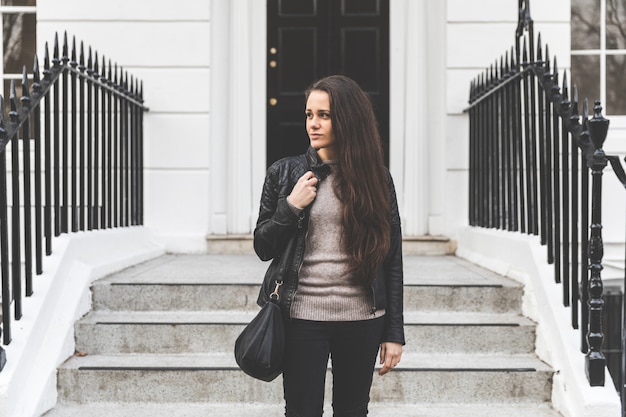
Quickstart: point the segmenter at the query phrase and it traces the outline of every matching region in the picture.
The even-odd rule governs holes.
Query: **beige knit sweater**
[[[384,315],[384,310],[372,313],[373,307],[372,290],[356,281],[347,271],[348,265],[348,258],[341,243],[342,230],[341,221],[341,204],[333,190],[335,176],[332,167],[332,162],[328,162],[331,166],[331,174],[319,184],[316,198],[311,207],[307,238],[302,266],[300,270],[298,287],[292,305],[291,318],[318,321],[353,321],[370,319]]]

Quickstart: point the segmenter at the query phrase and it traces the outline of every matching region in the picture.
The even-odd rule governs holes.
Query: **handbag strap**
[[[281,257],[279,265],[277,271],[277,275],[274,281],[275,287],[273,291],[269,294],[269,298],[271,301],[278,302],[280,298],[279,288],[284,284],[284,278],[286,271],[285,271],[288,264],[289,255],[293,252],[292,247],[295,243],[297,234],[294,234],[290,239],[285,248],[285,250]]]

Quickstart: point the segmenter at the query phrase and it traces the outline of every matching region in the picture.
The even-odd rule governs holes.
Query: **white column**
[[[211,1],[211,13],[210,22],[211,32],[210,69],[210,135],[208,139],[210,143],[210,172],[209,199],[209,234],[223,235],[227,233],[227,166],[226,159],[229,134],[229,117],[230,101],[229,90],[230,58],[230,7],[229,2],[215,0]]]
[[[267,120],[266,108],[267,92],[266,94],[267,72],[267,6],[265,0],[248,0],[252,14],[251,21],[251,49],[250,54],[252,58],[251,78],[252,82],[251,111],[252,132],[251,139],[252,161],[251,165],[252,205],[250,220],[250,231],[254,229],[258,214],[259,201],[266,172],[266,158],[267,136],[266,120]]]
[[[249,0],[231,0],[231,17],[230,38],[232,42],[230,54],[230,73],[229,86],[231,99],[229,103],[229,132],[227,146],[227,158],[228,163],[227,176],[224,180],[227,184],[227,205],[227,234],[233,234],[250,233],[251,185],[251,135],[252,131],[251,120],[251,63],[250,15]]]
[[[427,200],[429,184],[428,175],[426,108],[425,49],[426,51],[425,32],[426,21],[424,0],[392,0],[390,4],[390,42],[391,46],[390,57],[391,74],[390,85],[390,165],[396,184],[403,224],[403,233],[408,236],[427,234]]]
[[[395,180],[403,223],[403,231],[406,236],[437,234],[437,221],[440,217],[445,165],[443,154],[445,136],[443,129],[445,86],[445,41],[441,33],[445,31],[445,4],[439,0],[390,0],[390,168]]]
[[[210,220],[208,233],[212,235],[250,234],[256,218],[256,209],[265,171],[265,68],[266,20],[265,3],[253,0],[232,0],[228,2],[216,0],[212,1],[211,32],[211,142]]]
[[[426,113],[428,153],[428,181],[429,185],[428,196],[428,235],[444,235],[448,233],[449,227],[444,218],[445,191],[451,181],[447,181],[448,161],[446,157],[446,85],[446,21],[446,1],[436,0],[427,0],[426,12],[428,23],[426,29],[425,50],[427,55],[426,60],[426,95],[428,99]],[[450,148],[451,152],[456,151]]]

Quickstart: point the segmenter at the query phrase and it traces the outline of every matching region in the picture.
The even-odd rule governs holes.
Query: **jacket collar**
[[[324,179],[330,172],[330,166],[323,163],[316,150],[310,146],[309,147],[305,155],[309,168],[320,181]]]

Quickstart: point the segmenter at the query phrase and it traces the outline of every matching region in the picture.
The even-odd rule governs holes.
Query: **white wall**
[[[222,0],[218,1],[110,0],[104,8],[99,0],[38,0],[38,37],[41,56],[44,42],[53,40],[55,30],[76,36],[144,81],[145,101],[150,110],[145,119],[145,221],[170,251],[205,252],[207,235],[250,235],[255,222],[265,167],[265,86],[266,16],[264,0]],[[390,68],[391,123],[390,142],[390,167],[396,182],[405,235],[445,235],[453,238],[467,222],[468,190],[468,120],[463,111],[467,106],[470,81],[514,45],[518,0],[390,0],[391,25]],[[569,68],[569,0],[532,3],[536,34],[541,33],[562,68]],[[623,197],[620,204],[606,204],[614,225],[605,230],[608,242],[624,241]],[[620,129],[612,129],[607,144],[607,151],[626,152]],[[606,182],[611,191],[622,186]]]
[[[188,0],[173,3],[160,0],[115,1],[102,8],[96,0],[40,0],[38,11],[38,36],[42,52],[45,40],[52,40],[56,31],[66,31],[92,45],[144,81],[145,101],[150,110],[145,119],[146,165],[145,221],[163,240],[170,251],[202,251],[206,249],[205,235],[238,235],[251,233],[257,215],[261,186],[265,171],[265,3],[260,1],[242,0],[203,2]],[[431,233],[431,224],[439,235],[444,224],[442,191],[444,180],[440,163],[428,162],[443,160],[444,67],[444,48],[429,48],[428,40],[442,44],[444,38],[445,4],[432,0],[391,0],[392,15],[409,33],[392,24],[392,74],[402,74],[392,88],[393,113],[400,116],[399,126],[391,140],[395,159],[392,163],[402,203],[406,194],[407,205],[403,208],[407,233],[414,235]],[[412,91],[404,91],[410,82]],[[415,25],[418,20],[429,25]]]
[[[447,0],[446,74],[447,78],[446,105],[446,181],[444,185],[446,205],[444,217],[448,220],[445,234],[455,237],[462,226],[467,225],[468,209],[468,166],[469,157],[468,138],[469,124],[467,115],[463,113],[468,104],[470,82],[508,51],[515,43],[515,34],[518,18],[518,0]],[[570,31],[569,24],[569,0],[553,0],[549,2],[531,1],[531,17],[533,18],[535,35],[541,33],[544,46],[547,41],[552,56],[557,55],[560,68],[569,68]]]
[[[208,227],[210,152],[209,148],[210,46],[210,1],[180,0],[173,2],[158,0],[109,0],[105,4],[98,0],[39,0],[37,12],[38,20],[38,54],[43,58],[43,44],[48,41],[52,47],[55,32],[72,36],[97,50],[101,61],[103,54],[144,82],[144,101],[150,109],[145,118],[145,225],[154,229],[156,235],[166,238],[181,236],[195,242],[189,249],[201,249]]]

